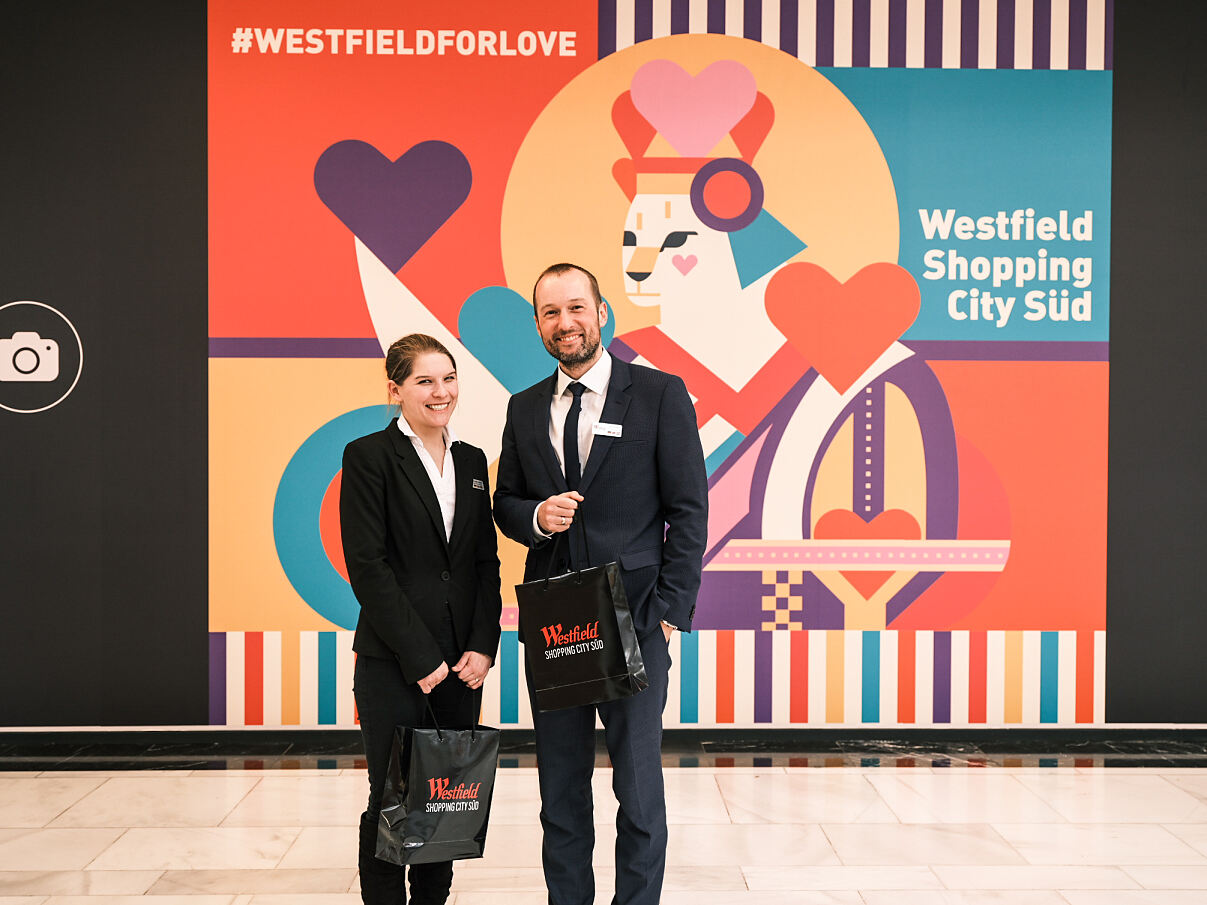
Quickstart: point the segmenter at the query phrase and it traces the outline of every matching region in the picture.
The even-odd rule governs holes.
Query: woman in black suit
[[[413,333],[392,344],[385,359],[389,397],[399,408],[399,417],[381,431],[351,442],[344,451],[340,506],[342,540],[350,581],[361,608],[354,641],[357,657],[354,689],[369,772],[369,803],[361,819],[359,860],[362,896],[365,905],[401,905],[406,902],[405,868],[375,858],[377,826],[395,726],[422,726],[426,719],[425,695],[442,727],[467,728],[474,719],[474,690],[480,688],[498,650],[501,608],[499,562],[491,509],[486,457],[481,449],[456,440],[448,424],[458,398],[456,366],[451,354],[436,338]],[[451,885],[452,863],[446,862],[409,867],[412,905],[439,905],[447,900]]]

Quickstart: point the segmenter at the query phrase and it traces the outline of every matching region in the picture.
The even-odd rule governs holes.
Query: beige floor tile
[[[661,905],[862,905],[862,899],[857,891],[800,891],[782,892],[748,891],[677,892],[664,892],[660,899]]]
[[[742,868],[749,889],[765,891],[802,890],[867,890],[871,889],[922,890],[942,889],[942,884],[932,871],[925,867],[826,866],[822,867],[790,867]]]
[[[823,865],[840,863],[834,851],[820,829],[814,825],[780,825],[771,833],[765,825],[687,825],[669,827],[667,862],[674,865],[695,866],[758,866]],[[602,863],[597,850],[596,863]]]
[[[1123,869],[1142,887],[1150,889],[1191,890],[1207,890],[1207,867],[1171,866],[1153,867],[1124,865]],[[1207,902],[1207,893],[1203,893],[1204,901]]]
[[[288,895],[262,894],[251,896],[248,905],[361,905],[361,898],[359,894],[344,893],[340,894],[294,894]]]
[[[234,896],[52,896],[46,900],[46,905],[232,905]]]
[[[161,871],[115,871],[93,870],[55,871],[31,871],[0,871],[0,895],[141,895],[146,893],[161,875]]]
[[[863,774],[832,774],[826,771],[818,770],[808,773],[724,776],[718,775],[717,780],[732,822],[742,824],[773,823],[896,823],[897,819]]]
[[[842,863],[849,865],[909,865],[962,864],[997,865],[1023,863],[1023,858],[990,827],[983,825],[937,824],[933,825],[871,824],[852,825],[826,824],[823,829]]]
[[[323,869],[356,868],[358,859],[358,832],[355,826],[340,827],[306,827],[301,829],[296,838],[277,866],[286,869]]]
[[[354,868],[337,869],[188,870],[165,871],[149,890],[151,894],[282,894],[307,893],[344,893],[350,889],[355,875]]]
[[[994,828],[1031,864],[1109,865],[1132,864],[1190,865],[1207,864],[1207,858],[1163,827],[1149,824],[995,824]]]
[[[1207,823],[1200,824],[1168,824],[1163,827],[1200,853],[1207,855]]]
[[[212,776],[142,775],[144,776],[110,778],[55,819],[51,825],[58,827],[172,827],[217,826],[259,781],[256,777]]]
[[[1168,776],[1149,774],[1134,769],[1124,773],[1110,773],[1102,772],[1086,775],[1056,771],[1019,777],[1019,781],[1049,804],[1067,820],[1074,823],[1200,823],[1207,822],[1207,802],[1176,786]]]
[[[1014,776],[982,770],[953,770],[940,774],[911,775],[903,771],[893,775],[872,775],[867,779],[902,823],[1023,823],[1064,822],[1064,818],[1038,796],[1030,791]]]
[[[468,860],[454,864],[453,888],[454,892],[540,892],[546,889],[541,867],[480,867],[478,860]]]
[[[1049,890],[1012,890],[932,891],[920,892],[916,891],[864,890],[863,897],[866,905],[1069,905],[1059,892]]]
[[[365,809],[368,793],[368,784],[364,778],[335,775],[316,777],[275,776],[262,778],[221,822],[223,826],[356,826],[360,815]]]
[[[7,774],[0,778],[0,827],[20,828],[45,826],[66,809],[106,781],[103,777],[79,778],[67,778],[51,775],[44,778],[33,777],[15,778]]]
[[[0,870],[24,870],[47,871],[77,870],[89,866],[90,862],[122,835],[122,829],[2,829],[0,833]]]
[[[206,828],[132,828],[94,860],[91,866],[96,869],[224,870],[233,869],[259,869],[276,867],[297,836],[297,828],[277,828],[210,827]]]
[[[1062,890],[1063,898],[1071,905],[1203,905],[1204,897],[1201,891],[1187,890],[1093,891]]]
[[[1138,888],[1138,884],[1122,870],[1113,867],[1091,866],[999,866],[983,865],[935,866],[934,871],[948,888],[963,890],[1088,889],[1101,890]]]
[[[45,896],[0,896],[0,905],[44,905],[47,899]]]

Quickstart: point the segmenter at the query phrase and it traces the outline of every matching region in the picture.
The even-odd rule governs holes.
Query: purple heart
[[[393,162],[371,145],[359,140],[344,140],[331,145],[317,160],[314,175],[315,188],[322,202],[393,272],[397,272],[464,202],[470,190],[472,175],[469,163],[460,150],[449,143],[434,140],[418,143]]]

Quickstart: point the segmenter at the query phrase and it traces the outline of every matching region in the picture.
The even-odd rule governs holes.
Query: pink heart
[[[698,262],[697,256],[693,254],[685,256],[675,254],[672,259],[673,264],[684,276],[694,268]]]
[[[757,93],[755,78],[745,66],[733,60],[721,60],[710,65],[694,77],[673,61],[662,59],[648,62],[635,73],[631,86],[631,96],[634,106],[669,142],[677,153],[685,157],[705,157],[753,107]]]

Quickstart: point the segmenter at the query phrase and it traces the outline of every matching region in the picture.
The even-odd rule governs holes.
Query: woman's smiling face
[[[426,352],[416,358],[411,372],[401,385],[390,380],[388,386],[390,398],[401,406],[401,413],[413,430],[418,433],[426,429],[442,429],[447,425],[455,409],[458,395],[458,383],[456,370],[448,357],[440,352]]]

